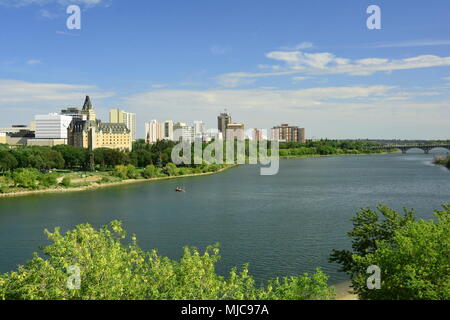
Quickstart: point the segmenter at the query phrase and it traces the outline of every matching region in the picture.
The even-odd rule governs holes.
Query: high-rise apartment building
[[[194,137],[195,140],[200,140],[202,141],[206,139],[206,126],[204,122],[202,121],[194,121],[193,125]]]
[[[123,111],[119,109],[111,109],[109,113],[109,122],[112,123],[124,123],[131,132],[132,141],[136,141],[136,114]]]
[[[272,139],[277,140],[281,142],[299,142],[304,143],[306,142],[305,135],[305,129],[297,126],[290,126],[287,124],[283,124],[280,126],[276,126],[271,129]]]
[[[149,122],[145,123],[145,137],[146,143],[147,143],[151,144],[164,139],[163,134],[163,127],[161,123],[160,123],[156,120],[152,120]]]
[[[261,141],[265,138],[263,138],[263,133],[261,129],[254,128],[252,131],[252,140],[257,141]]]
[[[163,139],[166,140],[173,141],[174,139],[174,124],[172,120],[166,120],[165,122],[164,120],[162,131],[163,129]]]
[[[226,128],[226,132],[225,137],[227,139],[235,139],[244,140],[245,138],[245,131],[244,124],[236,123],[229,123]]]
[[[179,141],[190,142],[194,141],[194,128],[182,122],[178,122],[174,124],[174,141]]]

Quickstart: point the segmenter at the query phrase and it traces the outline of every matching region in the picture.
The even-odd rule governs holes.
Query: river
[[[220,243],[222,258],[218,265],[218,273],[225,274],[233,266],[250,263],[250,271],[259,282],[279,276],[297,275],[319,267],[330,276],[330,284],[347,280],[347,275],[337,272],[338,266],[327,261],[331,249],[349,248],[350,242],[346,235],[352,225],[350,221],[359,208],[383,203],[397,209],[404,207],[415,208],[417,216],[429,219],[442,203],[450,202],[450,171],[432,164],[433,155],[396,153],[385,155],[330,157],[287,160],[281,161],[279,174],[274,176],[260,176],[258,166],[240,166],[216,175],[131,184],[84,192],[33,195],[14,198],[0,198],[0,272],[9,272],[32,257],[32,252],[38,251],[38,246],[48,243],[42,230],[61,226],[63,232],[81,223],[89,223],[97,227],[116,219],[122,220],[127,231],[136,234],[141,247],[147,250],[157,248],[161,254],[174,258],[180,258],[183,245],[196,246],[202,249],[209,244]],[[187,193],[174,193],[175,186],[186,188]]]

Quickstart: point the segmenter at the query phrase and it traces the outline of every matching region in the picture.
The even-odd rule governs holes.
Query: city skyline
[[[137,138],[144,138],[144,123],[153,119],[172,119],[191,123],[200,119],[210,128],[215,127],[217,114],[226,109],[248,127],[271,129],[274,125],[285,123],[308,128],[308,138],[433,139],[448,139],[450,132],[450,53],[449,22],[446,15],[450,6],[448,2],[438,0],[439,5],[430,6],[425,3],[374,1],[310,2],[286,1],[279,5],[272,1],[219,1],[212,7],[205,1],[192,2],[152,3],[137,0],[132,7],[123,1],[76,1],[82,8],[82,30],[68,30],[65,25],[67,1],[4,1],[0,2],[0,29],[5,30],[0,57],[0,111],[8,116],[0,118],[0,127],[28,123],[34,114],[46,114],[68,107],[78,107],[83,96],[90,94],[100,118],[107,119],[109,109],[118,108],[137,115]],[[382,14],[382,30],[369,30],[366,26],[366,7],[371,4],[379,4]],[[173,6],[186,14],[176,18],[171,14]],[[127,11],[126,20],[121,14]]]

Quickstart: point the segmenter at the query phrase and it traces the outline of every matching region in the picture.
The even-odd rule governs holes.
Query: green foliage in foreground
[[[139,248],[135,235],[127,245],[126,235],[119,221],[115,221],[97,231],[88,224],[78,226],[63,236],[58,228],[52,233],[46,231],[52,244],[42,248],[48,259],[44,259],[35,254],[34,258],[14,272],[0,275],[0,299],[180,299],[312,299],[332,299],[335,295],[334,289],[327,287],[327,277],[319,270],[313,274],[274,280],[262,287],[257,287],[246,265],[240,272],[234,267],[227,278],[215,274],[215,265],[220,258],[218,246],[209,246],[202,255],[196,248],[186,247],[179,262],[159,255],[156,250],[145,252]],[[81,269],[81,282],[80,289],[68,290],[67,283],[70,276],[67,269],[74,265]]]
[[[444,300],[450,299],[450,204],[443,205],[443,211],[435,211],[436,221],[416,220],[412,211],[405,210],[404,216],[385,206],[379,206],[377,212],[370,209],[364,209],[353,219],[354,229],[348,234],[352,241],[352,251],[344,250],[334,250],[331,256],[331,260],[342,264],[342,271],[346,272],[352,276],[352,287],[361,299],[407,300],[411,299]],[[377,265],[381,270],[381,289],[368,290],[366,282],[369,275],[365,272],[370,265]]]

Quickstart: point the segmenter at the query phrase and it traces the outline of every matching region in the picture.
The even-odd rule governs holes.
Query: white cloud
[[[442,66],[450,66],[450,57],[441,57],[433,55],[423,55],[404,59],[394,60],[375,58],[367,58],[354,61],[353,62],[349,59],[339,58],[331,53],[306,53],[298,51],[292,52],[283,52],[275,51],[267,54],[267,58],[285,62],[287,67],[300,73],[309,74],[338,74],[361,75],[370,75],[377,72],[424,68]]]
[[[217,76],[215,79],[221,87],[232,88],[238,87],[244,85],[249,85],[254,83],[256,78],[268,77],[273,76],[280,76],[292,74],[296,73],[296,71],[286,71],[282,72],[258,73],[252,73],[240,72],[224,74]]]
[[[225,55],[231,53],[231,48],[227,47],[220,46],[216,45],[215,45],[211,47],[210,46],[210,50],[211,54],[216,55]]]
[[[393,138],[398,137],[414,138],[418,135],[417,128],[421,119],[422,136],[432,138],[450,134],[447,120],[450,116],[449,100],[436,102],[418,102],[413,99],[418,95],[426,96],[428,92],[407,92],[395,87],[380,85],[376,86],[358,86],[313,88],[294,90],[283,90],[275,88],[204,90],[156,90],[133,95],[124,99],[120,104],[126,109],[137,113],[140,126],[143,127],[143,122],[153,119],[171,119],[175,121],[191,122],[195,120],[205,120],[210,127],[216,127],[216,115],[226,107],[235,121],[242,122],[248,127],[271,128],[274,124],[289,123],[306,126],[308,137],[352,138],[379,137]]]
[[[43,62],[37,59],[31,59],[26,62],[28,65],[35,65],[40,64]]]
[[[44,9],[42,9],[38,11],[38,16],[45,19],[50,19],[50,20],[58,18],[60,15],[55,13],[49,12],[51,11]]]
[[[404,70],[446,66],[450,66],[450,57],[441,57],[433,55],[423,55],[404,59],[366,58],[353,61],[350,59],[338,57],[331,53],[326,52],[318,53],[307,53],[299,51],[274,51],[266,54],[267,58],[285,63],[284,66],[276,65],[272,66],[268,65],[259,65],[259,68],[270,72],[253,73],[241,72],[228,73],[220,75],[215,78],[219,85],[229,88],[253,84],[257,78],[290,75],[297,74],[301,77],[312,75],[321,75],[344,74],[355,76],[367,76],[379,72],[390,72],[398,70]]]
[[[159,89],[167,87],[167,84],[159,83],[157,84],[152,84],[151,87],[155,89]]]
[[[339,100],[358,99],[372,97],[382,97],[387,95],[394,87],[380,85],[365,87],[360,86],[340,87],[312,88],[297,90],[252,89],[244,90],[163,90],[147,92],[131,96],[125,99],[125,103],[130,106],[144,110],[146,109],[154,111],[164,109],[181,110],[192,107],[204,111],[209,110],[222,109],[224,105],[233,105],[242,109],[252,109],[256,110],[265,109],[270,109],[277,111],[287,108],[294,108],[311,107],[319,105],[323,102],[333,100]]]
[[[36,83],[14,80],[0,80],[0,106],[4,106],[8,107],[14,104],[21,104],[52,103],[66,103],[69,101],[78,101],[83,98],[85,94],[88,94],[94,96],[99,99],[113,96],[115,93],[101,91],[96,86],[88,85],[56,84],[58,83]]]
[[[308,79],[308,77],[298,76],[294,77],[291,79],[295,82],[298,82],[303,81],[307,79]]]

